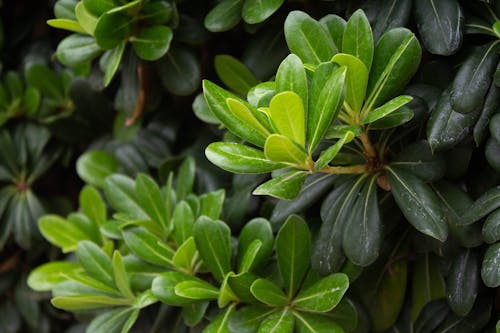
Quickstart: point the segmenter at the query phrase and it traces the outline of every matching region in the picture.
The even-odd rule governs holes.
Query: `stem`
[[[366,157],[370,160],[375,159],[377,155],[376,151],[371,142],[368,136],[367,131],[365,131],[360,135],[360,139],[363,145],[363,147]]]
[[[144,110],[146,95],[146,88],[145,69],[142,64],[138,64],[137,70],[139,85],[139,92],[136,105],[134,112],[131,117],[127,118],[125,122],[125,126],[130,126],[135,123],[135,122],[142,114]]]
[[[357,165],[342,167],[344,166],[327,166],[320,170],[319,172],[330,174],[361,174],[365,173],[367,170],[365,163],[361,165]]]

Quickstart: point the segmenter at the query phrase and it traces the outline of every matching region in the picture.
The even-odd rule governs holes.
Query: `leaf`
[[[143,209],[136,194],[135,182],[130,178],[126,176],[118,174],[114,174],[105,179],[104,190],[111,206],[117,211],[132,219],[143,220],[148,220],[148,214]]]
[[[458,315],[465,316],[471,311],[478,295],[479,291],[480,275],[479,259],[472,249],[464,249],[453,259],[449,275],[447,276],[446,287],[447,301],[453,311]]]
[[[426,253],[420,256],[417,260],[414,267],[414,275],[412,281],[412,302],[411,315],[412,321],[415,321],[424,306],[433,300],[439,299],[445,297],[445,285],[444,280],[440,272],[439,263],[438,259],[431,254]]]
[[[212,273],[216,280],[220,282],[224,280],[224,276],[231,270],[231,258],[232,254],[231,241],[231,233],[229,228],[224,222],[217,220],[212,220],[206,217],[202,216],[197,221],[194,228],[194,235],[196,243],[196,246],[204,263]]]
[[[413,99],[411,96],[402,95],[395,98],[387,102],[383,105],[371,111],[364,117],[363,122],[365,124],[374,122],[387,116],[396,111],[408,103]]]
[[[346,255],[354,264],[365,267],[374,262],[378,257],[382,242],[382,221],[379,210],[379,206],[377,194],[377,177],[375,176],[365,183],[352,207],[352,212],[349,217],[349,219],[345,222],[342,240],[342,246]]]
[[[132,291],[126,269],[123,262],[123,259],[119,251],[115,250],[113,254],[112,262],[113,266],[113,272],[114,282],[119,291],[127,298],[133,299],[136,297]]]
[[[181,312],[183,320],[185,325],[191,327],[195,326],[200,323],[203,319],[209,303],[208,301],[202,301],[187,305],[182,307],[182,312]]]
[[[288,302],[287,298],[281,289],[281,288],[271,281],[266,279],[257,279],[251,284],[250,290],[254,297],[263,303],[270,306],[277,307],[285,306]]]
[[[289,54],[281,63],[276,74],[276,91],[277,93],[289,91],[296,93],[300,98],[305,109],[303,113],[307,114],[308,100],[308,85],[306,72],[301,59],[296,54]]]
[[[231,332],[248,333],[256,332],[258,328],[262,321],[270,315],[276,312],[276,309],[267,307],[257,306],[244,306],[233,314],[231,317],[228,325]]]
[[[480,47],[476,47],[470,55],[461,66],[454,79],[451,89],[451,93],[450,102],[453,110],[462,113],[466,113],[473,112],[482,105],[489,88],[493,74],[497,65],[499,55],[498,51],[500,46],[498,42],[493,42]]]
[[[299,216],[291,215],[277,234],[276,241],[276,253],[279,269],[284,282],[285,289],[289,299],[293,297],[298,289],[309,267],[310,256],[311,238],[308,226]]]
[[[143,15],[142,19],[148,24],[155,25],[160,25],[168,23],[171,19],[176,20],[173,17],[175,14],[176,9],[174,5],[168,2],[151,2],[143,4],[142,11]]]
[[[64,90],[63,84],[60,77],[56,73],[50,69],[46,65],[33,63],[26,65],[24,74],[27,83],[40,91],[44,95],[59,102],[65,101]]]
[[[302,185],[306,179],[307,173],[303,171],[290,171],[292,172],[287,172],[266,182],[255,189],[252,194],[257,195],[268,195],[277,198],[281,199],[290,200],[296,197],[300,191]]]
[[[174,237],[177,244],[183,244],[189,237],[193,236],[193,232],[195,221],[195,216],[192,209],[186,201],[180,201],[176,206],[174,210],[172,218],[173,230]]]
[[[222,312],[214,319],[204,328],[203,333],[229,333],[228,324],[234,312],[234,306],[230,306],[223,312]]]
[[[448,56],[457,52],[462,42],[464,17],[458,1],[454,0],[437,1],[433,0],[427,0],[425,1],[419,1],[415,2],[415,17],[423,44],[428,51],[434,54]]]
[[[338,53],[332,59],[332,61],[347,68],[345,80],[346,84],[346,93],[345,100],[353,111],[359,112],[362,108],[366,92],[368,81],[368,70],[362,61],[352,55],[343,53]]]
[[[118,70],[124,53],[126,48],[126,41],[118,45],[114,48],[103,55],[108,57],[106,58],[103,82],[104,87],[107,87],[111,82]]]
[[[390,167],[386,167],[391,187],[391,191],[398,205],[406,218],[416,229],[425,234],[444,242],[448,234],[448,228],[443,211],[439,204],[439,200],[436,195],[427,184],[424,183],[415,176],[403,170]]]
[[[376,46],[367,91],[368,98],[366,100],[364,110],[368,111],[375,107],[379,106],[399,92],[408,82],[417,70],[420,64],[421,52],[421,48],[414,34],[406,28],[397,28],[386,33],[381,37]]]
[[[106,221],[107,217],[106,206],[101,196],[97,190],[93,187],[86,185],[80,193],[79,201],[82,212],[97,226],[102,226]]]
[[[416,141],[405,148],[400,154],[396,156],[391,164],[392,165],[410,172],[423,180],[428,182],[440,180],[445,175],[446,167],[446,161],[442,155],[432,152],[428,143],[422,140],[423,141]]]
[[[28,286],[36,291],[49,291],[53,289],[56,285],[62,282],[68,280],[67,275],[79,270],[81,270],[81,266],[77,263],[65,261],[52,261],[54,262],[49,262],[35,268],[30,274],[27,281]]]
[[[225,189],[214,191],[206,193],[200,196],[201,210],[200,214],[214,220],[218,219],[221,215],[225,197]]]
[[[135,191],[137,196],[137,200],[140,206],[147,214],[152,221],[165,230],[168,228],[168,221],[167,210],[160,189],[154,180],[145,174],[139,174],[136,179],[135,184]]]
[[[279,169],[284,167],[283,163],[279,163],[268,160],[262,151],[238,143],[222,142],[216,142],[210,144],[205,151],[206,156],[209,161],[221,168],[228,171],[236,173],[264,173]]]
[[[272,253],[274,244],[274,238],[270,223],[266,219],[260,218],[255,218],[245,224],[245,225],[240,232],[238,240],[238,272],[250,271],[269,258]],[[250,245],[256,241],[260,241],[261,245],[256,253],[250,266],[246,267],[243,265],[246,252],[249,251]]]
[[[322,151],[317,161],[315,163],[314,168],[317,172],[322,169],[328,165],[336,156],[343,146],[345,144],[351,141],[355,136],[353,132],[348,132],[333,145],[326,150]]]
[[[143,228],[137,227],[130,227],[123,230],[122,231],[123,238],[130,251],[143,260],[149,263],[164,267],[172,267],[172,258],[175,252],[167,245],[162,243],[161,239]]]
[[[249,103],[253,106],[257,108],[265,107],[265,106],[269,105],[271,99],[276,93],[277,87],[275,82],[263,82],[258,84],[250,89],[247,95],[247,99]]]
[[[303,62],[307,64],[318,65],[322,62],[326,62],[330,60],[333,55],[337,52],[337,48],[334,44],[331,38],[324,27],[318,22],[305,13],[300,11],[291,11],[286,18],[284,28],[286,41],[291,52],[300,57]]]
[[[300,312],[293,312],[296,319],[297,333],[343,333],[344,331],[334,320],[327,316],[310,313]]]
[[[254,76],[246,66],[237,59],[229,55],[216,55],[214,62],[215,71],[224,84],[233,91],[241,95],[246,96],[251,87],[255,86],[258,82]]]
[[[497,209],[490,214],[483,225],[482,230],[482,234],[485,242],[491,244],[500,241],[500,209]]]
[[[469,207],[464,207],[459,224],[462,225],[468,225],[480,220],[482,218],[489,214],[493,211],[500,207],[500,185],[489,190],[484,193]]]
[[[175,306],[185,306],[196,302],[191,299],[185,298],[180,296],[175,293],[175,286],[179,283],[187,281],[191,281],[195,279],[193,276],[187,275],[183,273],[172,271],[168,271],[170,272],[163,273],[156,277],[152,282],[151,289],[155,297],[156,297],[162,302],[168,305]]]
[[[115,333],[126,332],[129,330],[124,330],[127,326],[131,327],[137,318],[139,314],[139,310],[135,310],[132,308],[119,308],[111,310],[102,313],[93,319],[87,328],[87,331],[95,333]]]
[[[344,67],[333,71],[333,65],[321,64],[316,70],[311,85],[311,96],[307,124],[307,131],[308,151],[311,155],[315,149],[324,137],[328,129],[337,116],[343,103],[344,97],[344,84],[346,76],[346,70]]]
[[[39,227],[42,234],[49,242],[61,248],[64,253],[75,251],[79,243],[82,241],[91,239],[91,237],[85,230],[81,230],[78,226],[71,222],[56,215],[46,215],[39,219]]]
[[[175,287],[174,291],[178,296],[195,300],[206,300],[217,299],[219,291],[217,288],[206,282],[201,280],[195,279],[197,280],[184,281],[177,283]]]
[[[181,96],[187,96],[192,94],[198,90],[201,79],[201,66],[198,55],[194,51],[193,49],[177,44],[173,44],[170,48],[167,54],[156,62],[156,69],[160,77],[161,82],[163,86],[168,92]]]
[[[76,167],[78,175],[86,182],[97,187],[103,187],[105,178],[113,173],[117,172],[119,167],[119,163],[114,156],[103,151],[90,151],[80,156],[77,162]]]
[[[120,11],[109,11],[99,16],[95,27],[94,36],[98,45],[103,49],[108,50],[113,49],[121,44],[123,44],[130,34],[131,32],[131,28],[132,18],[128,16]]]
[[[212,32],[219,32],[226,31],[231,29],[237,25],[241,19],[241,13],[243,6],[243,0],[223,0],[209,12],[206,16],[204,20],[204,25],[206,29]]]
[[[372,32],[369,21],[362,9],[358,9],[353,13],[348,21],[344,31],[342,42],[342,52],[348,54],[352,55],[362,61],[366,67],[368,73],[370,71],[374,52],[374,44]]]
[[[76,21],[72,19],[58,18],[57,19],[53,19],[47,20],[47,24],[52,27],[66,30],[77,33],[85,34],[86,32],[80,24]]]
[[[374,39],[378,41],[382,34],[394,28],[407,26],[408,22],[410,19],[412,11],[412,0],[392,0],[388,1],[375,1],[376,19],[373,26],[373,31]]]
[[[340,301],[347,290],[349,285],[349,280],[346,274],[340,273],[328,275],[306,289],[300,291],[298,295],[295,298],[293,302],[295,306],[306,311],[317,312],[327,312],[333,309]]]
[[[250,288],[253,282],[259,278],[255,275],[248,272],[237,274],[230,272],[227,276],[227,282],[234,294],[241,300],[247,304],[258,304],[258,300],[254,297],[250,290]]]
[[[82,2],[87,10],[96,16],[100,16],[106,12],[113,9],[116,5],[115,6],[114,0],[82,0]]]
[[[308,157],[304,150],[300,148],[286,136],[278,134],[272,134],[267,138],[266,143],[264,149],[264,153],[267,159],[276,162],[289,164],[295,167],[300,168],[307,168]]]
[[[233,95],[209,81],[205,80],[203,82],[203,89],[205,97],[210,109],[215,115],[232,133],[241,138],[260,147],[263,147],[265,142],[266,136],[256,130],[249,124],[243,122],[232,113],[226,103],[227,98],[237,98]]]
[[[292,333],[294,326],[294,318],[291,311],[287,307],[270,315],[262,321],[257,332],[258,333]]]
[[[300,96],[293,92],[282,92],[273,97],[270,103],[270,116],[279,133],[289,138],[301,147],[305,147],[305,113],[303,101],[302,101]]]
[[[95,30],[95,28],[97,21],[97,17],[95,16],[86,9],[83,2],[79,2],[75,7],[75,15],[77,19],[78,22],[82,27],[89,35],[93,35]]]
[[[115,287],[113,279],[112,262],[106,253],[94,243],[87,241],[81,241],[78,246],[76,254],[81,265],[90,276],[112,288]]]
[[[174,265],[179,268],[190,271],[192,271],[196,263],[199,256],[194,239],[192,236],[188,238],[187,237],[186,241],[179,246],[172,260]]]
[[[56,53],[57,59],[63,64],[67,66],[76,66],[83,63],[90,62],[103,52],[92,37],[78,34],[72,34],[61,41],[58,45]]]
[[[256,111],[252,112],[246,105],[236,99],[228,98],[226,101],[228,108],[229,112],[242,123],[245,123],[252,127],[254,132],[259,132],[260,135],[267,137],[270,133],[266,127],[262,125],[262,124],[254,115]]]
[[[153,26],[141,28],[140,32],[130,37],[129,39],[138,57],[144,60],[151,61],[157,60],[164,56],[168,52],[173,36],[173,32],[169,27],[161,25],[153,25]]]
[[[328,14],[320,19],[320,23],[324,26],[329,33],[331,38],[333,39],[335,45],[341,47],[343,40],[343,36],[347,22],[343,18],[337,15],[332,14]]]
[[[487,249],[482,263],[481,272],[481,276],[483,281],[485,285],[491,288],[495,288],[500,286],[500,267],[498,263],[500,259],[500,242],[492,245]]]
[[[60,296],[54,297],[51,301],[52,305],[58,308],[68,311],[83,311],[92,310],[116,306],[124,306],[129,305],[129,300],[117,298],[102,295],[82,294],[77,295],[69,296]]]
[[[284,0],[246,0],[243,7],[242,12],[242,16],[245,22],[251,24],[256,24],[264,21],[270,17],[274,13],[279,9],[284,2]]]

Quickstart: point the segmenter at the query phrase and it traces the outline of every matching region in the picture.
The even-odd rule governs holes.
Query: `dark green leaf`
[[[290,171],[292,172],[287,172],[277,177],[270,180],[256,188],[253,192],[254,195],[268,195],[277,198],[281,199],[290,200],[296,197],[300,191],[302,185],[306,179],[307,173],[303,171]]]
[[[500,265],[498,265],[500,258],[500,243],[496,243],[488,248],[484,256],[481,269],[481,276],[483,281],[485,285],[491,288],[495,288],[500,286]]]
[[[334,42],[335,46],[341,47],[343,40],[343,36],[347,22],[343,18],[337,15],[332,14],[328,14],[320,19],[320,23],[326,28]]]
[[[296,54],[289,54],[281,63],[276,74],[276,92],[280,92],[291,91],[296,93],[300,98],[305,109],[305,114],[307,114],[308,100],[308,88],[306,72],[301,59]]]
[[[132,326],[132,325],[138,317],[139,311],[131,308],[119,308],[107,311],[94,318],[87,328],[88,332],[101,333],[121,333],[125,326]]]
[[[479,259],[476,253],[469,249],[465,249],[460,252],[453,260],[450,271],[447,278],[446,288],[447,300],[452,310],[457,314],[461,316],[466,316],[471,310],[476,300],[479,290],[480,276]]]
[[[102,51],[91,36],[87,36],[78,34],[72,34],[61,41],[58,45],[56,53],[58,61],[67,66],[74,66],[91,61],[99,55]]]
[[[247,67],[237,59],[229,55],[216,55],[214,62],[214,66],[217,74],[224,84],[233,91],[245,97],[250,88],[257,84],[257,80]]]
[[[76,253],[78,259],[82,266],[89,275],[110,287],[114,287],[113,275],[112,266],[112,262],[109,256],[100,248],[95,244],[89,241],[81,241],[78,245]]]
[[[311,286],[304,290],[301,290],[294,300],[294,305],[306,311],[319,312],[327,312],[333,309],[340,301],[347,290],[349,285],[349,280],[346,274],[340,273],[335,274],[323,278]]]
[[[284,2],[284,0],[246,0],[243,7],[242,12],[242,16],[245,21],[250,24],[256,24],[264,21],[269,18],[272,14],[278,10]]]
[[[247,267],[247,271],[251,271],[255,267],[269,258],[272,252],[274,244],[274,239],[270,223],[266,220],[262,218],[255,218],[250,221],[244,226],[239,235],[238,248],[238,272],[243,272],[242,265],[244,256],[249,247],[255,240],[259,240],[261,242],[261,246],[256,254],[250,267]]]
[[[204,23],[205,28],[212,32],[218,32],[230,30],[232,28],[237,25],[241,18],[241,13],[243,6],[243,0],[223,0],[208,13],[205,18]]]
[[[442,155],[435,153],[433,154],[430,149],[429,144],[425,141],[417,141],[412,144],[407,146],[394,160],[391,164],[392,165],[410,172],[425,181],[436,181],[442,178],[446,170],[446,166],[445,161]]]
[[[82,0],[82,2],[87,10],[96,16],[100,16],[106,12],[112,9],[116,6],[115,2],[112,0]]]
[[[474,202],[472,206],[468,207],[463,207],[463,213],[459,222],[460,225],[466,225],[471,224],[479,220],[493,211],[500,207],[500,185],[491,189],[484,193]]]
[[[203,302],[198,302],[187,305],[182,307],[182,317],[184,320],[185,325],[191,327],[195,326],[200,323],[203,319],[206,311],[208,307],[209,303],[208,301],[201,301]]]
[[[168,27],[160,25],[154,25],[154,26],[142,28],[140,32],[129,38],[129,39],[136,53],[141,59],[151,61],[157,60],[164,56],[168,52],[173,35],[172,30]]]
[[[167,211],[160,189],[154,180],[145,174],[139,174],[136,179],[135,185],[135,189],[137,197],[137,200],[141,207],[147,214],[152,221],[165,230],[168,228],[168,220]]]
[[[375,6],[376,14],[373,30],[374,39],[377,40],[386,32],[394,28],[406,26],[410,18],[412,10],[412,0],[379,0],[374,2]]]
[[[262,321],[270,315],[275,313],[276,309],[267,307],[255,306],[245,306],[240,309],[234,313],[229,322],[229,328],[231,332],[248,333],[252,333],[256,332],[258,328]]]
[[[487,217],[482,229],[482,234],[485,241],[490,244],[500,241],[500,209],[497,209]]]
[[[297,333],[343,333],[344,331],[336,322],[327,316],[309,313],[300,312],[293,312],[296,319]]]
[[[193,235],[193,231],[195,220],[195,216],[192,209],[186,201],[180,201],[176,206],[173,213],[172,219],[172,223],[174,227],[173,233],[177,244],[179,245],[183,243],[190,237]]]
[[[348,54],[353,55],[364,63],[368,72],[370,71],[373,57],[374,48],[374,44],[372,32],[369,22],[363,10],[359,9],[353,13],[348,21],[344,31],[342,42],[342,52]]]
[[[152,233],[142,228],[136,227],[128,228],[122,231],[123,238],[129,249],[133,253],[138,257],[149,263],[165,267],[172,267],[172,258],[174,254],[173,250],[165,244],[156,236]]]
[[[195,92],[199,87],[201,79],[201,66],[198,57],[193,50],[176,44],[171,47],[165,57],[161,58],[156,64],[156,68],[160,77],[161,83],[166,90],[177,95],[186,96]]]
[[[114,11],[112,12],[108,12],[100,16],[95,27],[94,36],[98,45],[103,49],[111,50],[124,42],[130,34],[132,19],[120,11]]]
[[[186,281],[191,281],[195,279],[195,278],[189,275],[182,273],[173,271],[169,271],[160,275],[154,279],[151,288],[154,296],[164,303],[173,306],[185,306],[196,302],[191,299],[185,298],[180,296],[175,293],[175,286],[179,283]]]
[[[254,297],[264,304],[271,306],[278,307],[285,306],[288,302],[287,298],[281,289],[281,288],[271,281],[266,279],[256,279],[252,284],[250,290]]]

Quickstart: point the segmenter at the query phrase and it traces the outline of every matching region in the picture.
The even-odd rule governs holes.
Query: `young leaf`
[[[264,136],[268,136],[270,133],[259,121],[254,115],[254,113],[244,104],[238,100],[229,97],[226,101],[229,110],[235,118],[237,118],[240,122],[245,123],[252,127],[254,131],[258,132]]]
[[[289,91],[296,93],[300,98],[304,107],[307,108],[308,104],[308,90],[307,77],[304,65],[299,57],[294,54],[289,54],[281,63],[276,74],[276,91],[277,93]],[[305,114],[307,114],[307,110],[305,110]]]
[[[340,150],[343,146],[345,144],[351,141],[355,136],[353,132],[348,131],[333,145],[326,150],[322,151],[317,161],[315,162],[314,169],[318,171],[327,166],[336,156]]]
[[[419,231],[443,242],[447,239],[448,229],[445,217],[436,194],[432,191],[430,187],[415,176],[405,171],[388,166],[386,168],[391,186],[391,191],[398,205],[409,222]]]
[[[292,333],[294,326],[294,318],[289,308],[285,307],[285,308],[281,310],[270,315],[262,321],[257,332],[258,333]]]
[[[82,212],[94,223],[99,226],[104,225],[107,219],[106,207],[104,202],[100,194],[94,187],[87,185],[83,189],[80,193],[79,201]]]
[[[72,19],[67,19],[59,18],[57,19],[51,19],[47,21],[48,25],[55,28],[62,29],[82,34],[86,34],[86,32],[84,28],[76,21]]]
[[[323,278],[311,286],[304,290],[301,290],[294,300],[294,305],[306,311],[319,312],[327,312],[333,309],[340,301],[347,290],[349,285],[349,280],[346,274],[340,273],[336,273]]]
[[[374,45],[372,31],[368,19],[362,10],[359,9],[353,13],[348,21],[344,31],[342,43],[342,52],[348,54],[352,55],[363,62],[368,72],[370,71],[374,52]]]
[[[301,147],[305,147],[305,121],[306,121],[303,101],[302,101],[300,96],[293,92],[282,92],[273,97],[270,103],[270,116],[279,133],[287,137],[296,143]]]
[[[172,260],[174,265],[177,267],[188,271],[192,271],[196,262],[196,261],[199,256],[194,239],[192,236],[188,238],[187,237],[186,241],[179,246]]]
[[[250,290],[254,297],[264,304],[271,306],[278,307],[285,306],[288,302],[287,298],[281,289],[281,288],[271,281],[266,279],[257,279],[251,284]]]
[[[250,89],[247,95],[247,99],[250,104],[255,107],[258,108],[264,107],[269,105],[270,101],[277,91],[277,86],[275,82],[264,82],[258,84]],[[290,89],[284,89],[287,90],[292,90]]]
[[[78,247],[76,253],[78,259],[82,266],[89,275],[107,285],[107,286],[114,287],[113,275],[112,268],[112,261],[104,251],[95,244],[89,241],[83,241],[78,244]]]
[[[219,292],[217,288],[206,282],[198,279],[194,280],[178,282],[175,286],[174,291],[178,296],[195,300],[208,300],[217,299]]]
[[[126,297],[132,299],[136,298],[131,289],[130,284],[129,278],[125,267],[123,261],[123,259],[119,251],[115,250],[113,254],[112,262],[114,282],[119,291]]]
[[[124,241],[132,253],[133,253],[138,257],[149,263],[165,267],[172,267],[172,258],[174,254],[174,251],[161,241],[157,236],[143,228],[135,227],[129,227],[122,231]]]
[[[415,2],[415,19],[417,22],[422,42],[427,50],[434,54],[448,56],[458,51],[462,41],[464,17],[463,13],[458,1],[454,0],[434,1],[436,0],[428,0],[426,1],[419,1]]]
[[[40,266],[31,271],[27,281],[28,286],[36,291],[49,291],[53,289],[56,285],[60,283],[68,280],[67,275],[70,275],[74,272],[81,270],[81,266],[77,263],[65,261],[54,261],[52,262],[46,263]]]
[[[246,0],[243,7],[242,12],[242,16],[245,21],[250,24],[256,24],[264,21],[269,18],[272,14],[278,10],[284,2],[284,0]]]
[[[61,248],[63,252],[67,253],[76,250],[80,242],[86,240],[90,239],[89,235],[84,231],[78,228],[78,226],[56,215],[46,215],[39,219],[39,227],[42,234],[49,242]]]
[[[173,271],[169,271],[158,276],[153,280],[151,287],[153,294],[162,302],[168,305],[175,306],[185,306],[194,303],[195,301],[191,299],[179,296],[175,292],[175,286],[182,282],[189,281],[193,281],[195,278],[192,276],[182,273]]]
[[[129,39],[138,57],[144,60],[151,61],[157,60],[164,56],[168,52],[173,36],[173,32],[169,27],[161,25],[153,25],[153,26],[141,28],[140,32],[129,38]]]
[[[193,232],[195,220],[195,216],[192,209],[186,201],[180,201],[176,206],[174,210],[172,218],[172,222],[174,229],[173,233],[175,240],[178,245],[184,243],[187,239],[193,235]]]
[[[289,299],[293,298],[309,268],[311,245],[311,236],[307,224],[298,216],[292,214],[287,220],[278,233],[276,240],[276,252],[279,268]]]
[[[253,192],[254,195],[268,195],[277,198],[281,199],[290,200],[294,198],[298,195],[303,184],[307,176],[307,173],[303,171],[292,171],[283,174],[277,177],[270,180],[256,188]]]
[[[159,188],[155,181],[145,174],[139,174],[136,179],[135,185],[135,189],[137,200],[141,207],[147,214],[151,220],[165,230],[167,229],[167,223],[166,208]]]
[[[347,68],[345,82],[346,80],[346,93],[345,100],[353,110],[359,112],[362,108],[366,92],[368,81],[368,71],[364,63],[353,55],[342,53],[338,53],[332,59],[332,61]]]
[[[97,17],[95,16],[87,10],[83,3],[84,2],[79,2],[75,7],[75,15],[78,21],[78,22],[82,27],[89,35],[93,35],[95,30],[95,28],[97,21]]]
[[[250,271],[253,267],[257,267],[259,264],[268,259],[272,252],[274,244],[274,239],[270,223],[266,220],[262,218],[255,218],[250,221],[244,226],[239,235],[238,248],[238,272]],[[251,265],[244,270],[243,267],[243,259],[245,254],[249,249],[250,245],[257,240],[260,241],[261,245],[255,255]]]
[[[105,69],[104,77],[103,82],[104,87],[107,87],[111,82],[118,70],[124,53],[126,48],[126,43],[125,41],[108,51],[103,55],[106,56]]]
[[[401,95],[387,102],[383,105],[371,111],[364,117],[363,122],[365,124],[371,123],[388,116],[399,109],[403,106],[410,102],[413,98],[410,96]]]
[[[307,131],[308,151],[311,155],[321,141],[339,112],[344,100],[344,84],[346,76],[346,68],[343,67],[333,71],[332,64],[318,66],[313,78],[311,85],[311,96],[307,124]]]
[[[216,55],[214,62],[215,71],[224,84],[233,91],[243,96],[246,96],[251,87],[255,86],[258,83],[255,77],[245,65],[235,58],[229,55]]]
[[[117,174],[106,177],[104,188],[107,197],[112,207],[117,211],[126,215],[132,219],[143,220],[148,220],[148,214],[143,209],[136,194],[135,182],[130,178],[126,176]]]
[[[301,149],[293,142],[286,136],[278,134],[272,134],[267,138],[266,143],[264,149],[264,153],[267,159],[276,162],[290,164],[297,167],[302,168],[307,168],[307,161],[308,157],[304,150]]]
[[[196,246],[205,264],[213,274],[217,281],[222,282],[225,276],[231,269],[231,258],[232,254],[231,241],[231,233],[229,228],[224,222],[217,220],[212,220],[209,218],[202,216],[197,221],[194,228],[194,235],[196,243]]]
[[[216,142],[211,144],[206,148],[205,152],[207,159],[219,167],[225,170],[236,173],[265,173],[285,167],[282,163],[279,163],[268,160],[262,151],[238,143],[222,142]]]
[[[285,38],[291,52],[300,57],[303,62],[307,64],[318,65],[322,62],[326,62],[330,60],[333,55],[337,52],[337,48],[324,27],[318,22],[305,13],[300,11],[291,11],[288,15],[285,21]]]

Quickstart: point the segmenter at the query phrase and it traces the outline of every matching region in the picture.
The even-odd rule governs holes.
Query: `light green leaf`
[[[187,238],[186,241],[179,246],[173,258],[173,264],[177,267],[188,271],[192,271],[199,257],[199,254],[197,250],[195,242],[194,237],[190,236],[192,237]]]
[[[79,270],[81,270],[81,266],[77,263],[65,261],[56,261],[52,262],[46,263],[32,270],[28,278],[27,282],[28,286],[36,291],[49,291],[53,289],[56,285],[64,281],[68,281],[67,275]]]
[[[114,174],[106,178],[104,188],[107,197],[112,207],[117,211],[132,219],[141,220],[148,220],[148,214],[143,209],[136,194],[136,189],[134,180],[126,176],[118,174]]]
[[[266,143],[264,149],[264,153],[267,159],[276,162],[290,164],[299,168],[308,169],[308,157],[304,150],[300,148],[286,136],[278,134],[272,134],[267,138]]]
[[[75,311],[92,310],[104,308],[108,307],[121,306],[126,306],[130,304],[130,300],[119,298],[115,298],[107,296],[102,295],[82,294],[71,296],[60,296],[56,297],[51,300],[52,305],[58,308],[63,309],[67,311]]]
[[[304,65],[299,57],[294,54],[289,54],[281,63],[276,74],[276,93],[290,91],[296,93],[302,101],[304,108],[308,107],[308,86],[307,77]],[[304,111],[307,115],[307,109]]]
[[[305,121],[306,121],[303,101],[302,101],[300,96],[293,92],[282,92],[273,97],[270,103],[270,116],[279,133],[287,137],[296,143],[301,147],[305,147]]]
[[[352,55],[363,62],[368,72],[370,71],[374,52],[374,45],[372,32],[369,21],[362,9],[359,9],[354,12],[348,21],[344,31],[342,45],[342,52],[348,54]]]
[[[217,288],[206,282],[198,279],[194,280],[178,282],[175,286],[174,291],[178,296],[195,300],[208,300],[217,299],[219,292]]]
[[[126,43],[125,41],[106,53],[107,57],[107,61],[105,65],[105,71],[103,81],[104,87],[107,87],[111,82],[118,70],[124,53],[126,48]]]
[[[369,73],[365,64],[353,55],[342,53],[338,53],[332,59],[332,61],[347,68],[346,78],[345,79],[346,87],[345,100],[353,111],[359,112],[363,106],[368,82],[368,75]]]
[[[38,225],[43,236],[51,243],[61,248],[64,253],[75,251],[77,249],[79,242],[91,239],[90,235],[73,223],[63,218],[56,215],[46,215],[39,219]]]
[[[112,262],[113,266],[113,272],[114,282],[119,291],[126,297],[132,299],[136,298],[130,286],[130,283],[125,266],[124,267],[123,259],[119,251],[115,250],[113,254]]]
[[[290,200],[294,198],[298,195],[303,184],[307,176],[307,172],[301,171],[292,171],[283,174],[268,181],[256,188],[253,192],[254,195],[268,195],[280,199]]]
[[[319,312],[327,312],[333,309],[340,301],[347,290],[349,285],[349,280],[346,274],[340,273],[336,273],[323,278],[311,286],[304,290],[300,291],[294,300],[294,305],[306,311]]]
[[[246,23],[253,24],[261,23],[270,17],[274,13],[279,9],[284,2],[284,0],[246,0],[243,7],[242,12],[242,16]]]
[[[286,307],[280,311],[273,313],[263,320],[258,329],[257,333],[292,333],[294,326],[294,318],[290,309]]]
[[[112,261],[104,251],[94,243],[87,241],[81,241],[78,246],[76,254],[81,265],[90,276],[110,287],[114,287]]]
[[[80,193],[79,202],[81,211],[97,226],[101,226],[106,223],[107,219],[106,205],[98,191],[94,187],[87,185],[83,189]]]
[[[48,25],[55,28],[62,29],[70,31],[77,33],[86,34],[86,32],[78,22],[74,20],[70,19],[67,19],[60,18],[56,19],[51,19],[47,21]]]
[[[175,293],[175,286],[182,282],[189,281],[193,281],[195,278],[192,276],[182,273],[173,271],[169,271],[158,276],[154,279],[151,288],[154,295],[156,297],[162,302],[168,305],[175,306],[185,306],[194,303],[195,301],[191,299],[182,297]]]
[[[226,101],[229,110],[235,118],[236,118],[242,123],[244,123],[252,127],[254,131],[258,132],[265,137],[269,135],[270,133],[259,121],[254,115],[254,113],[244,104],[238,100],[229,97]]]
[[[57,58],[63,65],[70,66],[74,66],[91,61],[103,52],[101,48],[96,43],[94,37],[77,34],[72,34],[61,41],[58,45],[56,53]]]
[[[85,153],[78,158],[76,165],[78,175],[86,182],[97,187],[103,188],[104,184],[104,181],[106,177],[118,171],[119,167],[119,161],[112,155],[103,151],[90,151]]]
[[[157,236],[143,228],[137,227],[128,227],[122,231],[123,238],[130,251],[143,260],[149,263],[164,267],[173,267],[172,259],[174,252],[168,245],[163,243]]]
[[[371,111],[364,117],[363,122],[365,124],[374,122],[387,116],[396,111],[408,103],[413,99],[411,96],[402,95],[395,98],[387,102],[383,105]]]
[[[85,31],[90,35],[94,35],[95,28],[97,23],[97,17],[95,16],[86,9],[83,2],[79,2],[75,7],[75,15],[78,21],[78,22]]]
[[[187,239],[193,235],[193,231],[195,220],[195,216],[192,209],[186,201],[180,201],[176,206],[173,213],[172,219],[172,223],[174,228],[173,232],[175,240],[178,245],[184,243]]]
[[[343,146],[345,144],[351,141],[355,136],[355,133],[349,131],[344,134],[344,136],[338,140],[335,144],[331,146],[326,150],[322,151],[317,161],[315,162],[314,169],[318,171],[327,166],[336,156],[340,150]]]
[[[218,190],[206,193],[200,196],[200,200],[201,208],[200,214],[214,220],[219,219],[222,212],[225,196],[225,190],[223,189]]]
[[[329,33],[334,42],[335,45],[342,48],[343,36],[347,22],[341,17],[337,15],[332,14],[328,14],[320,19],[319,21],[326,29]]]
[[[150,219],[165,231],[168,229],[168,220],[167,211],[160,189],[154,180],[150,177],[144,174],[139,174],[136,179],[135,186],[137,201],[142,209],[146,212]]]
[[[287,298],[281,289],[281,288],[271,281],[266,279],[257,279],[251,284],[250,290],[254,297],[264,304],[271,306],[278,307],[285,306],[288,302]]]

